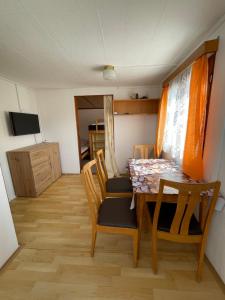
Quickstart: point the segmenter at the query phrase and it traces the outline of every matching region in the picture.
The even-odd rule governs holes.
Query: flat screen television
[[[9,115],[12,127],[13,135],[17,136],[22,135],[33,134],[40,133],[40,129],[38,115],[36,114],[32,114],[16,112],[9,112]]]

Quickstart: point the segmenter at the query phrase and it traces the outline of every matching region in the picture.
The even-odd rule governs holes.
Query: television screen
[[[12,126],[13,133],[15,136],[22,135],[33,134],[40,133],[40,129],[38,115],[34,114],[23,113],[13,112],[9,112],[9,114]]]

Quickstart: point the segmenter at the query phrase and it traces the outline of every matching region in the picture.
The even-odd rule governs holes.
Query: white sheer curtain
[[[165,129],[164,134],[163,144],[163,148],[164,156],[174,159],[178,164],[182,163],[186,134],[188,114],[189,104],[189,96],[191,73],[191,67],[190,67],[180,74],[173,80],[171,82],[169,86],[168,100],[167,103],[167,113]]]
[[[106,95],[108,96],[104,96],[104,113],[105,133],[105,161],[108,174],[109,178],[120,175],[119,172],[115,157],[114,139],[113,124],[113,105],[112,100],[113,102],[113,97],[110,95]]]

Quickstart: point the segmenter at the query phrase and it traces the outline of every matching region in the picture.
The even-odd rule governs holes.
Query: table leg
[[[148,215],[147,215],[148,213],[146,209],[146,202],[145,195],[143,194],[136,194],[137,196],[137,201],[138,213],[139,229],[141,233],[142,229],[145,233],[146,232],[148,231]]]

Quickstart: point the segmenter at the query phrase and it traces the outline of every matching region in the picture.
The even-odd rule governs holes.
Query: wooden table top
[[[183,173],[179,165],[172,160],[160,159],[129,159],[128,164],[134,193],[157,194],[158,192],[160,179],[165,179],[185,183],[198,183],[198,181],[192,179]],[[163,193],[170,194],[175,194],[178,192],[172,188],[166,187]]]

